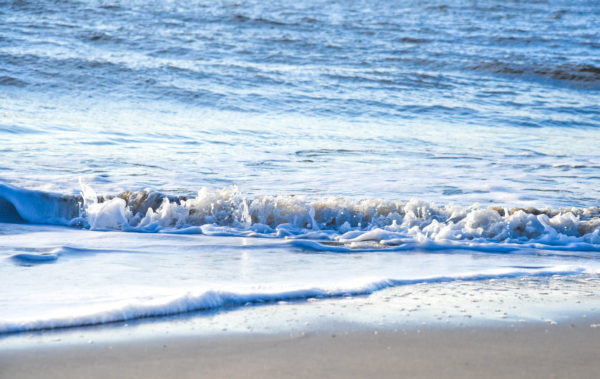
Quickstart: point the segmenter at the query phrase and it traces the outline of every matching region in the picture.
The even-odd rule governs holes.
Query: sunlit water
[[[265,301],[367,293],[402,284],[551,275],[597,275],[600,244],[600,4],[594,1],[416,1],[412,2],[242,1],[171,1],[0,1],[0,282],[0,332],[91,323]]]

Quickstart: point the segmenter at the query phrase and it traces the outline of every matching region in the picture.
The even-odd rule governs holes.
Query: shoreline
[[[530,277],[476,281],[460,281],[444,283],[423,283],[386,288],[367,295],[271,302],[213,309],[205,311],[187,312],[170,316],[139,318],[93,325],[46,329],[0,334],[0,350],[46,344],[54,346],[94,341],[111,343],[132,339],[136,340],[177,336],[218,337],[233,335],[260,334],[318,333],[343,329],[349,331],[368,329],[379,330],[472,327],[501,327],[547,325],[570,323],[591,325],[588,319],[600,319],[600,278],[595,275],[584,275],[576,277]]]
[[[179,377],[364,377],[371,374],[380,377],[566,377],[593,377],[600,369],[597,351],[600,346],[600,327],[590,327],[597,317],[584,322],[573,320],[562,324],[503,326],[428,327],[420,329],[375,330],[364,325],[355,325],[350,332],[342,325],[322,325],[321,331],[265,334],[252,333],[218,336],[165,336],[87,344],[46,345],[0,350],[0,377],[38,378],[123,377],[165,377],[174,373]]]
[[[597,352],[600,347],[600,311],[599,280],[595,275],[575,278],[526,278],[402,286],[378,291],[370,295],[333,299],[311,299],[301,302],[284,302],[154,319],[148,319],[83,328],[68,328],[0,337],[0,378],[45,378],[166,377],[175,374],[179,377],[349,377],[444,377],[453,378],[476,377],[583,377],[594,377],[600,368]]]

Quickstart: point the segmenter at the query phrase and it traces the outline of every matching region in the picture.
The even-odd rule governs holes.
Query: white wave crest
[[[115,196],[99,196],[88,186],[82,183],[81,196],[62,196],[20,189],[8,186],[0,186],[0,196],[25,220],[30,222],[68,224],[96,230],[119,230],[133,232],[199,233],[215,235],[238,235],[264,237],[284,237],[335,241],[352,247],[370,241],[383,247],[410,243],[415,245],[447,241],[466,243],[533,243],[551,246],[578,245],[587,244],[586,250],[600,250],[600,208],[532,209],[483,208],[477,204],[466,207],[451,204],[444,206],[414,199],[407,202],[376,199],[358,200],[343,198],[323,198],[311,200],[305,197],[292,195],[245,197],[237,187],[232,186],[217,190],[202,189],[193,197],[167,195],[154,191],[125,192]]]

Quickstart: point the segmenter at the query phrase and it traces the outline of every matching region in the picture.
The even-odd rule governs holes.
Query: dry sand
[[[60,347],[44,346],[4,350],[0,349],[0,378],[99,378],[122,377],[159,378],[237,377],[241,378],[258,377],[420,377],[479,378],[483,377],[526,378],[596,378],[600,370],[600,329],[589,321],[585,323],[552,325],[540,324],[525,326],[442,328],[374,331],[355,329],[351,332],[340,331],[261,335],[253,334],[223,336],[164,337],[126,342],[70,345]]]

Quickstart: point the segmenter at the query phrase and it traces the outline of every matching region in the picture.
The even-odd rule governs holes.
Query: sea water
[[[95,324],[166,315],[292,300],[367,295],[393,287],[511,279],[552,277],[555,281],[597,277],[600,272],[600,5],[595,1],[233,1],[82,1],[0,1],[0,333]]]

